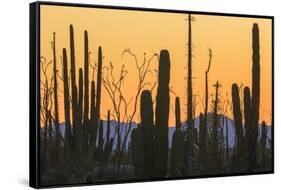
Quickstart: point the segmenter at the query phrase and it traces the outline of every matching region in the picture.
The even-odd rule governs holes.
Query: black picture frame
[[[113,6],[105,5],[97,5],[74,3],[65,3],[41,1],[39,2],[30,3],[29,8],[29,42],[30,46],[29,80],[29,185],[34,188],[50,188],[59,187],[82,186],[92,185],[109,184],[144,182],[171,180],[177,180],[199,178],[221,177],[234,176],[256,175],[261,174],[270,174],[274,173],[274,50],[274,16],[239,14],[228,13],[206,12],[196,11],[176,10],[134,7]],[[177,13],[184,14],[188,14],[190,13],[204,15],[225,16],[249,18],[257,18],[270,19],[272,22],[272,72],[272,127],[271,131],[272,137],[272,171],[249,173],[237,173],[217,175],[204,175],[193,177],[158,178],[148,179],[121,181],[100,182],[77,184],[53,185],[40,185],[40,161],[39,157],[40,147],[40,5],[68,6],[66,7],[77,7],[98,8],[103,9],[124,10],[158,12],[177,14]]]

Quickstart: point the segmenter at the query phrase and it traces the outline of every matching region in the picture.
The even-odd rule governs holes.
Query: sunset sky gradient
[[[78,82],[78,69],[84,67],[84,30],[88,31],[89,38],[90,64],[97,62],[97,56],[98,46],[102,47],[104,57],[103,62],[107,66],[111,60],[117,75],[123,63],[128,73],[123,89],[125,97],[128,101],[135,97],[137,84],[136,69],[133,58],[127,55],[122,57],[122,52],[128,48],[137,55],[138,61],[142,62],[145,51],[147,59],[155,53],[159,54],[161,49],[166,49],[170,52],[171,68],[170,88],[174,92],[170,94],[170,111],[169,126],[175,126],[174,105],[176,96],[180,96],[181,106],[181,120],[186,121],[186,98],[187,54],[187,14],[140,11],[118,10],[47,5],[41,5],[40,26],[40,38],[41,42],[40,53],[48,61],[52,60],[52,49],[51,44],[53,32],[56,32],[56,42],[58,66],[58,73],[62,76],[61,58],[62,54],[62,48],[66,48],[68,55],[68,63],[70,63],[69,54],[69,25],[73,24],[75,41],[77,82]],[[220,91],[222,99],[231,101],[231,85],[235,82],[239,85],[249,86],[251,90],[252,81],[252,23],[258,23],[260,31],[261,100],[260,105],[260,121],[265,120],[267,124],[271,125],[272,103],[272,20],[268,19],[192,14],[195,20],[192,24],[193,64],[193,91],[197,96],[196,116],[203,111],[203,101],[205,94],[205,74],[208,64],[208,47],[213,50],[213,59],[209,75],[209,95],[215,93],[213,85],[217,80],[223,85]],[[112,109],[112,104],[103,86],[102,90],[101,117],[105,120],[107,111]],[[154,59],[151,63],[152,74],[148,74],[147,81],[152,83],[157,80],[157,74],[153,70],[158,68],[158,60]],[[59,104],[60,122],[64,121],[63,93],[59,90]],[[139,122],[139,107],[134,121]],[[63,89],[62,82],[59,78],[59,89]],[[130,104],[128,112],[132,111],[134,105]],[[229,115],[232,119],[232,110],[228,108]],[[156,87],[152,93],[154,100],[156,93]],[[90,70],[90,80],[92,80],[92,70]],[[48,74],[52,76],[52,67]],[[94,72],[94,81],[97,76]],[[146,88],[151,89],[152,84]],[[209,101],[211,104],[211,95]],[[208,110],[211,111],[211,105]]]

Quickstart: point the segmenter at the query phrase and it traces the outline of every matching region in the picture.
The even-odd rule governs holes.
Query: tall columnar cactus
[[[76,77],[75,60],[75,54],[74,37],[74,32],[73,27],[74,26],[70,25],[70,58],[71,66],[70,70],[71,74],[71,88],[72,106],[72,125],[73,129],[76,128],[77,124],[77,119],[76,121],[77,115],[77,92]]]
[[[175,115],[176,125],[176,129],[180,129],[181,127],[181,114],[180,105],[180,101],[179,97],[176,97],[175,102]]]
[[[59,119],[58,102],[58,95],[57,90],[58,86],[57,79],[57,69],[56,52],[56,42],[55,33],[53,33],[53,40],[52,44],[53,52],[53,68],[54,86],[54,94],[53,92],[54,98],[54,121],[57,140],[56,142],[58,146],[59,143],[60,136],[59,125]]]
[[[188,62],[187,83],[187,127],[185,153],[185,175],[192,175],[194,170],[195,152],[195,147],[194,130],[193,115],[193,111],[192,106],[193,108],[193,102],[192,97],[193,99],[192,84],[192,17],[190,13],[188,16]]]
[[[225,142],[226,159],[227,165],[228,166],[230,156],[229,141],[229,133],[228,124],[228,120],[227,116],[224,116],[224,120],[226,121],[224,121],[226,130],[225,139],[226,144]]]
[[[100,119],[100,123],[98,133],[98,155],[100,159],[98,160],[102,161],[103,155],[103,147],[104,143],[103,132],[103,121],[104,120]]]
[[[250,152],[252,147],[249,145],[251,145],[250,141],[251,137],[251,108],[251,98],[250,91],[249,87],[245,87],[244,90],[244,121],[246,142],[247,146],[247,153],[249,153]]]
[[[188,19],[188,73],[187,78],[188,76],[187,83],[187,98],[188,98],[187,102],[188,106],[187,113],[187,121],[188,126],[192,126],[193,125],[192,112],[192,99],[193,95],[192,90],[192,23],[192,18],[191,14],[189,14]]]
[[[243,134],[242,121],[242,117],[240,105],[239,89],[237,84],[235,82],[232,86],[232,96],[233,112],[235,129],[236,137],[236,149],[234,162],[233,164],[234,170],[239,171],[240,171],[241,165],[240,163],[242,159],[243,140]]]
[[[247,145],[251,147],[248,158],[248,171],[250,172],[254,172],[256,168],[257,156],[256,158],[257,150],[258,128],[259,117],[260,97],[260,55],[259,51],[260,47],[259,42],[259,31],[258,24],[254,23],[252,30],[252,49],[253,53],[252,58],[253,63],[252,66],[252,96],[251,127],[250,132],[251,130],[251,137],[249,141],[249,145]]]
[[[176,128],[174,134],[173,132],[172,146],[171,150],[170,167],[170,176],[173,177],[178,177],[183,176],[183,172],[184,166],[183,168],[184,162],[184,133],[181,129],[180,109],[180,101],[179,97],[176,97],[175,104],[175,108]]]
[[[91,124],[87,127],[85,127],[85,130],[87,130],[85,133],[85,134],[87,137],[88,140],[89,135],[92,139],[92,135],[94,130],[94,126],[93,123],[94,125],[95,112],[96,98],[95,85],[95,81],[92,81],[91,84],[91,97],[90,114],[90,122]]]
[[[142,136],[143,148],[144,164],[145,176],[149,177],[153,177],[154,166],[153,161],[153,154],[154,150],[153,143],[153,128],[154,124],[153,120],[154,116],[153,107],[153,103],[152,99],[151,92],[147,90],[143,90],[141,94],[140,110],[141,122],[141,130]]]
[[[94,145],[96,141],[97,136],[98,122],[100,118],[100,112],[101,96],[101,92],[102,74],[102,60],[103,58],[102,53],[102,49],[103,48],[99,47],[98,52],[98,63],[97,80],[97,85],[96,100],[95,111],[93,125],[94,123],[94,129],[92,134],[93,144]]]
[[[70,108],[69,93],[68,76],[68,72],[67,57],[67,53],[65,48],[63,48],[63,77],[64,83],[63,81],[64,97],[64,103],[65,127],[65,142],[68,143],[70,142],[71,138],[71,130],[70,113]]]
[[[88,54],[89,56],[88,43],[88,34],[86,30],[84,32],[84,117],[83,119],[84,127],[88,126],[88,122],[89,108],[89,61]]]
[[[76,143],[77,143],[81,145],[82,141],[81,137],[84,130],[84,127],[82,126],[83,122],[83,89],[83,71],[81,67],[79,70],[79,79],[78,90],[78,97],[77,118],[77,125],[76,129],[73,129],[73,134],[75,134],[76,138],[75,136]]]
[[[169,112],[170,98],[169,93],[170,71],[170,59],[168,50],[161,50],[160,54],[160,58],[158,72],[158,84],[156,100],[156,116],[155,114],[156,136],[155,142],[156,146],[155,157],[156,158],[155,165],[156,177],[165,177],[167,169],[168,149],[168,126]]]
[[[134,176],[136,179],[140,179],[146,177],[145,174],[145,166],[144,153],[143,140],[141,131],[141,127],[139,124],[138,127],[133,129],[132,132],[131,136],[132,154],[134,169]]]

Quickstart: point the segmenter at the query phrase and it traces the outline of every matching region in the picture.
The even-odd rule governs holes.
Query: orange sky
[[[170,93],[170,116],[169,120],[170,126],[174,125],[174,107],[175,95],[180,97],[181,105],[181,117],[183,122],[186,118],[186,83],[185,78],[187,71],[187,29],[186,14],[118,10],[41,5],[41,56],[47,57],[47,60],[52,60],[52,50],[51,45],[52,33],[56,31],[56,41],[59,72],[61,74],[60,56],[62,55],[62,48],[66,48],[69,56],[69,25],[73,23],[75,37],[77,79],[78,83],[78,68],[84,65],[84,30],[88,31],[89,37],[90,63],[97,61],[97,54],[98,46],[102,46],[104,58],[104,65],[108,65],[111,60],[118,75],[122,64],[124,64],[129,73],[125,81],[123,91],[127,100],[135,97],[137,82],[135,65],[131,56],[121,57],[123,50],[129,47],[137,56],[140,63],[143,59],[143,53],[146,52],[147,58],[163,49],[168,49],[170,53],[171,67],[170,87],[174,93]],[[231,86],[233,82],[251,87],[252,52],[251,45],[253,23],[258,23],[260,31],[261,79],[261,89],[260,120],[264,120],[269,124],[271,123],[272,93],[272,52],[271,19],[261,19],[203,15],[193,14],[196,20],[192,25],[193,32],[192,37],[194,46],[193,51],[193,92],[204,99],[204,86],[205,72],[208,62],[208,47],[213,50],[213,60],[209,76],[209,94],[214,93],[213,84],[218,80],[222,84],[221,95],[226,100],[226,92],[231,101]],[[104,88],[102,92],[101,114],[104,119],[108,109],[112,110],[112,105]],[[59,91],[59,101],[60,121],[64,121],[63,96]],[[196,116],[204,109],[199,97],[197,97],[198,105],[196,109]],[[147,82],[155,81],[158,77],[155,73],[147,77]],[[158,68],[158,60],[151,61],[152,70]],[[134,120],[139,122],[139,108]],[[128,110],[129,114],[133,108],[132,103]],[[61,80],[58,88],[63,89]],[[156,87],[152,94],[155,99]],[[92,70],[89,75],[92,76]],[[150,89],[151,85],[146,87]]]

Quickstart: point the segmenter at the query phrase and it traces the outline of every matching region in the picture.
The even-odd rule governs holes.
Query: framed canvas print
[[[35,188],[149,181],[273,173],[274,169],[274,146],[273,49],[273,17],[269,16],[246,15],[122,7],[43,2],[30,3],[30,185]]]

